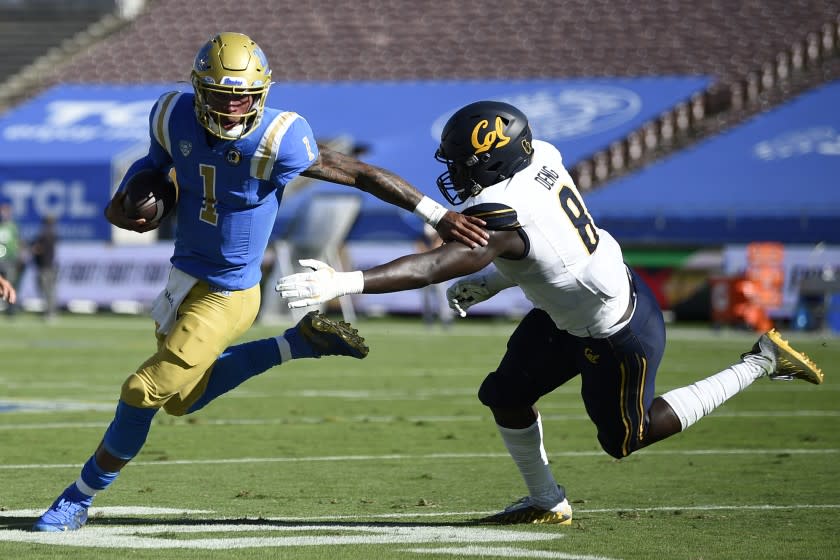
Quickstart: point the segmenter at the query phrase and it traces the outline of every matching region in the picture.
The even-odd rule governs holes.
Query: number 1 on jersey
[[[215,188],[215,167],[210,165],[200,164],[200,173],[202,177],[203,183],[204,201],[199,215],[200,220],[214,226],[218,224],[218,215],[215,207],[216,203]]]

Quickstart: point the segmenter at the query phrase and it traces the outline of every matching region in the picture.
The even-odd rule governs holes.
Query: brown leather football
[[[126,195],[122,202],[126,215],[134,219],[143,218],[152,223],[158,222],[169,214],[175,206],[177,198],[177,190],[175,184],[167,174],[155,169],[140,170],[130,178],[123,189]]]

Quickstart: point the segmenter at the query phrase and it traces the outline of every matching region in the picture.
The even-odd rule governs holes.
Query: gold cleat
[[[548,524],[571,525],[572,521],[572,508],[566,499],[550,510],[546,510],[533,505],[530,497],[525,497],[508,507],[503,511],[478,520],[479,523],[494,524]]]
[[[763,356],[772,362],[772,370],[766,373],[771,380],[783,380],[788,381],[796,379],[800,379],[813,384],[821,384],[824,380],[824,375],[820,368],[805,354],[792,348],[788,342],[783,339],[778,331],[772,329],[759,338],[750,352],[743,354],[742,359],[746,356],[751,355]]]

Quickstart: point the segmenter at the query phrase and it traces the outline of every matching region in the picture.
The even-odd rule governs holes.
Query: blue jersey
[[[144,167],[168,168],[174,166],[179,191],[177,212],[175,249],[171,261],[176,268],[222,289],[239,290],[250,288],[260,281],[260,265],[276,219],[277,210],[286,184],[312,165],[319,152],[312,131],[306,120],[294,112],[266,108],[258,127],[246,137],[236,140],[224,140],[209,136],[195,118],[193,93],[169,92],[160,97],[150,113],[151,146],[148,155],[133,165],[126,177]]]

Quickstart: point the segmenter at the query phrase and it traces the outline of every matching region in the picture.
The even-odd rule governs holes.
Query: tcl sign
[[[0,199],[7,199],[12,206],[14,215],[23,216],[33,213],[38,216],[53,216],[57,218],[86,219],[97,217],[101,212],[101,206],[89,200],[86,196],[86,185],[81,181],[74,181],[66,182],[58,179],[40,181],[10,180],[0,184]]]

